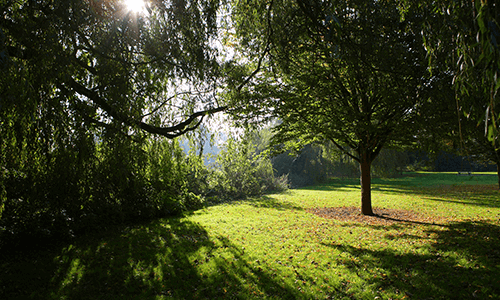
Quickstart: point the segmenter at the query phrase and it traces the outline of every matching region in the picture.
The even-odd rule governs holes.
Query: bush
[[[316,184],[325,181],[332,177],[353,177],[358,176],[359,172],[357,163],[345,155],[326,146],[310,144],[304,147],[299,153],[293,154],[290,152],[283,153],[278,155],[271,160],[277,176],[287,175],[290,183],[292,187],[298,187]]]
[[[24,160],[20,159],[17,165],[3,165],[0,174],[3,202],[3,212],[0,218],[0,239],[8,239],[22,236],[66,238],[92,230],[101,230],[106,227],[180,213],[187,210],[200,207],[204,199],[189,191],[187,175],[189,168],[184,155],[177,142],[164,140],[132,140],[123,136],[104,135],[104,139],[93,146],[90,139],[85,151],[81,141],[72,147],[56,148],[45,154],[37,156],[35,152]]]
[[[176,140],[158,139],[154,137],[144,138],[139,135],[132,138],[111,130],[105,130],[98,136],[84,131],[50,148],[44,148],[49,142],[35,139],[33,143],[23,142],[21,146],[13,138],[9,143],[5,140],[0,145],[5,151],[0,154],[1,165],[0,180],[0,242],[18,236],[67,238],[92,230],[101,230],[111,226],[177,214],[202,207],[206,198],[217,199],[230,199],[262,194],[271,191],[279,191],[287,188],[287,176],[275,177],[270,159],[260,154],[250,138],[245,138],[240,141],[230,139],[212,165],[206,166],[204,157],[197,155],[195,149],[186,154]],[[20,147],[22,151],[17,157],[12,153]]]
[[[210,192],[210,196],[225,199],[232,199],[243,198],[248,196],[261,195],[273,191],[282,191],[288,188],[287,176],[275,177],[270,159],[263,152],[259,153],[257,148],[252,138],[256,139],[256,135],[246,135],[239,141],[233,139],[229,139],[222,148],[216,158],[215,162],[211,167],[212,175],[209,180]]]
[[[199,177],[197,173],[205,173],[205,167],[192,155],[186,156],[179,144],[178,141],[158,140],[152,139],[148,147],[149,159],[147,174],[151,185],[153,189],[153,195],[155,207],[158,215],[163,216],[169,214],[178,214],[184,211],[200,208],[203,203],[203,196],[204,188],[202,184],[202,180],[193,180]]]

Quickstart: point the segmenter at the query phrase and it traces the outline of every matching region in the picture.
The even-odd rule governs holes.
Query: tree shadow
[[[464,185],[460,186],[456,185],[450,185],[448,186],[440,186],[421,188],[415,188],[391,186],[386,186],[380,187],[380,191],[391,194],[396,194],[415,195],[423,197],[427,200],[448,203],[452,203],[476,206],[494,208],[500,208],[500,201],[498,201],[500,193],[496,187],[492,185],[477,186],[469,185],[471,186]]]
[[[292,203],[284,200],[279,200],[275,198],[267,196],[262,196],[260,197],[250,198],[246,199],[242,202],[249,205],[260,208],[270,208],[280,210],[303,210],[303,208]]]
[[[394,188],[400,188],[404,189],[416,187],[421,186],[422,178],[425,178],[425,176],[421,174],[407,174],[402,176],[393,178],[372,178],[372,190],[383,190],[387,188],[391,189]],[[360,190],[360,185],[359,178],[333,178],[326,182],[311,186],[299,188],[304,190],[325,191],[359,190]]]
[[[372,182],[372,193],[416,195],[425,197],[427,200],[487,207],[496,208],[500,207],[498,184],[495,180],[494,176],[482,176],[463,179],[459,176],[452,174],[411,174],[396,178],[374,178]],[[327,191],[339,191],[360,190],[359,181],[356,179],[334,179],[327,183],[303,188],[304,190]],[[483,177],[491,177],[494,179],[483,180],[479,180]]]
[[[293,299],[298,298],[296,289],[280,280],[279,274],[273,274],[256,264],[252,264],[252,258],[239,246],[222,236],[210,236],[204,228],[198,224],[179,218],[169,218],[80,239],[73,244],[39,252],[2,255],[0,262],[0,299],[22,299],[26,298],[47,299],[146,299],[161,298],[188,299],[253,298],[282,298]]]
[[[252,197],[248,197],[241,199],[234,199],[223,201],[207,203],[209,204],[206,206],[214,206],[228,204],[233,204],[242,203],[247,204],[254,207],[261,208],[270,208],[280,210],[303,210],[303,208],[292,203],[284,200],[279,200],[273,197],[266,195]],[[284,192],[280,194],[285,194]]]
[[[447,224],[449,226],[425,226],[424,235],[435,236],[435,243],[425,243],[425,251],[403,252],[393,248],[388,249],[376,250],[339,244],[324,244],[348,254],[352,259],[345,259],[339,262],[352,271],[356,272],[361,279],[374,290],[391,290],[395,293],[416,299],[491,299],[500,297],[500,286],[497,281],[500,276],[500,226],[484,222],[465,221]],[[416,239],[422,239],[422,236],[385,234],[381,239],[397,239],[401,244],[410,243]],[[368,269],[368,272],[358,272],[362,269]]]
[[[423,184],[429,184],[430,176],[434,175],[425,174],[409,173],[399,176],[390,178],[372,177],[372,187],[375,189],[379,189],[385,186],[389,186],[393,187],[395,186],[404,188],[421,186]],[[360,189],[359,177],[354,178],[344,177],[339,178],[332,178],[326,182],[311,186],[300,188],[307,190],[314,190],[323,191],[349,189]]]
[[[303,190],[324,191],[336,191],[354,189],[360,189],[359,178],[339,178],[337,179],[333,179],[327,182],[299,188],[296,190]]]

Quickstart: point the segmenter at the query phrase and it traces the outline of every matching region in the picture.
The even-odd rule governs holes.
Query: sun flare
[[[125,5],[129,11],[136,13],[142,13],[145,9],[145,4],[144,0],[125,0]]]

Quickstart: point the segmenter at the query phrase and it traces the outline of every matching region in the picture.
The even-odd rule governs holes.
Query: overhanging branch
[[[71,78],[70,78],[67,83],[72,90],[79,94],[88,98],[115,119],[129,126],[136,126],[145,131],[153,134],[157,134],[172,139],[194,130],[198,128],[202,122],[205,116],[214,114],[226,110],[227,106],[218,107],[192,113],[183,121],[174,126],[164,127],[151,125],[135,118],[120,112],[110,105],[96,92],[88,89]]]

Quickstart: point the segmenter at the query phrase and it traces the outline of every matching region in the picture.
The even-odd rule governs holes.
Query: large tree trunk
[[[361,193],[361,213],[364,215],[374,215],[372,208],[371,199],[371,166],[372,160],[370,160],[368,154],[363,154],[365,155],[360,155],[360,169],[361,173],[360,177]]]

